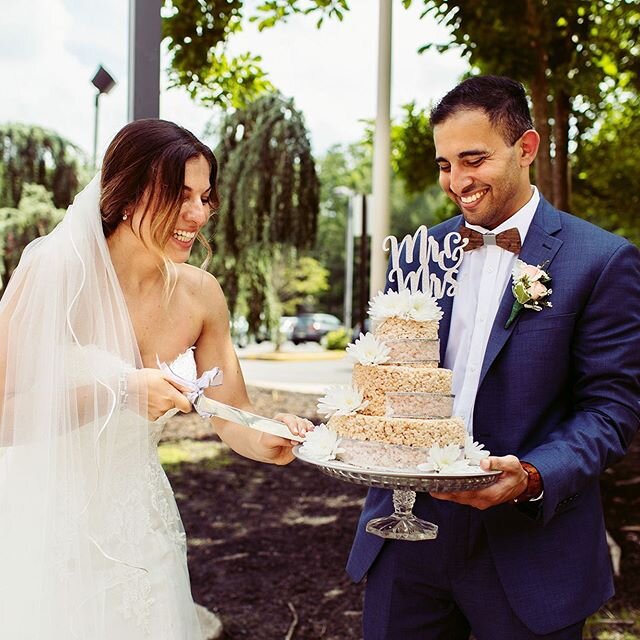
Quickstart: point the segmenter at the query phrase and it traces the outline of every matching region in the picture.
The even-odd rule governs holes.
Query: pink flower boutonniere
[[[552,303],[547,299],[553,291],[548,285],[551,281],[551,277],[541,268],[545,265],[537,266],[529,265],[518,259],[512,272],[513,282],[512,291],[515,297],[510,316],[505,325],[505,330],[509,327],[524,308],[540,311],[545,307],[552,307]]]

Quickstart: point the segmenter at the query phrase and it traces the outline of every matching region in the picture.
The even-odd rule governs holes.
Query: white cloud
[[[127,92],[127,35],[128,0],[31,0],[27,2],[4,3],[0,28],[0,76],[2,83],[0,106],[0,122],[17,121],[38,124],[55,130],[92,153],[95,88],[89,82],[101,62],[119,82],[111,93],[101,98],[99,155],[126,120]],[[322,153],[332,144],[357,140],[362,132],[361,120],[375,116],[378,21],[378,3],[371,0],[355,0],[343,22],[328,21],[317,31],[314,18],[297,16],[288,23],[260,33],[252,26],[246,28],[233,45],[235,51],[247,50],[260,54],[273,82],[285,95],[292,96],[305,115],[316,153]],[[392,93],[392,113],[397,116],[402,104],[414,100],[421,106],[442,95],[454,85],[467,65],[455,55],[417,54],[417,48],[430,41],[443,42],[447,36],[429,20],[419,20],[419,9],[416,5],[406,12],[397,1],[394,6]],[[161,99],[161,117],[176,121],[201,135],[213,112],[193,104],[183,90],[164,90]]]

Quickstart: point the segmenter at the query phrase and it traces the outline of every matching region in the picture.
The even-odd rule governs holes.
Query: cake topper
[[[451,232],[443,238],[442,249],[434,238],[428,235],[428,228],[422,224],[413,235],[407,234],[399,245],[396,236],[387,236],[383,243],[383,249],[390,252],[390,261],[391,265],[388,275],[389,283],[397,282],[398,291],[408,289],[413,293],[420,291],[427,292],[437,300],[446,296],[454,296],[457,289],[456,277],[464,254],[463,247],[466,243],[458,232]],[[429,261],[435,262],[442,275],[430,272]],[[402,257],[404,264],[412,270],[408,271],[400,266]],[[417,257],[419,262],[415,267]]]

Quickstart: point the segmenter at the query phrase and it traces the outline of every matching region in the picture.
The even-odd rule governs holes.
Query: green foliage
[[[246,305],[248,321],[252,332],[256,332],[262,319],[271,327],[274,321],[273,310],[278,301],[273,282],[273,264],[279,253],[289,247],[300,249],[309,248],[315,241],[319,201],[319,184],[303,117],[292,102],[275,93],[261,98],[247,107],[227,117],[221,126],[221,141],[215,153],[221,166],[219,189],[222,196],[219,214],[209,228],[214,252],[211,269],[221,280],[233,314],[238,303]]]
[[[438,181],[438,173],[435,161],[435,148],[432,131],[429,122],[429,110],[417,108],[414,102],[403,106],[404,118],[402,122],[393,126],[392,131],[392,161],[395,172],[403,179],[408,193],[418,193]]]
[[[348,345],[351,341],[351,335],[346,329],[341,327],[341,328],[328,332],[324,337],[322,341],[327,350],[345,350]]]
[[[316,25],[319,29],[326,18],[335,18],[342,21],[345,13],[349,8],[347,0],[265,0],[257,9],[263,14],[250,17],[251,21],[257,21],[259,30],[274,27],[279,21],[284,21],[290,16],[296,14],[319,14]]]
[[[247,52],[231,57],[227,52],[227,40],[233,34],[242,30],[243,0],[166,0],[164,8],[163,35],[167,40],[169,52],[172,56],[169,71],[170,86],[184,86],[193,98],[204,104],[220,106],[224,108],[243,108],[258,97],[275,89],[260,66],[261,58]]]
[[[0,125],[0,207],[16,207],[22,198],[24,185],[30,183],[42,185],[51,192],[55,207],[66,208],[71,202],[79,187],[79,166],[85,161],[79,148],[57,134],[41,127],[19,124]]]
[[[577,213],[603,227],[626,237],[640,246],[640,223],[637,213],[640,208],[640,195],[633,187],[640,175],[640,154],[633,142],[640,138],[640,121],[637,116],[640,109],[640,97],[635,96],[629,100],[610,106],[601,126],[595,134],[582,142],[573,167],[574,206]]]
[[[231,57],[227,52],[228,41],[235,34],[241,31],[244,19],[257,23],[260,31],[274,26],[294,14],[316,14],[317,18],[316,24],[319,28],[327,17],[342,20],[349,8],[347,0],[263,0],[247,19],[243,13],[246,8],[255,4],[239,0],[165,0],[163,11],[163,35],[166,39],[171,57],[169,72],[171,86],[184,86],[193,98],[204,104],[225,108],[244,108],[259,97],[275,90],[261,66],[262,59],[247,52]]]
[[[31,241],[50,232],[63,217],[65,210],[56,208],[53,203],[52,196],[42,185],[30,184],[24,184],[22,190],[22,197],[17,208],[5,207],[0,209],[0,287],[4,287],[17,266],[24,249]]]
[[[329,290],[328,280],[329,272],[319,261],[312,257],[306,256],[295,257],[295,251],[291,251],[289,255],[281,255],[279,259],[274,262],[272,274],[272,278],[277,298],[281,305],[282,315],[296,316],[299,307],[303,306],[314,307],[318,294]]]
[[[226,467],[233,461],[228,447],[222,443],[211,441],[200,441],[183,439],[177,441],[160,443],[158,447],[158,454],[162,466],[173,473],[178,473],[182,464],[196,464],[208,469],[218,469]]]
[[[475,69],[482,72],[509,76],[521,81],[530,88],[533,104],[534,119],[542,140],[536,168],[538,186],[560,208],[569,208],[568,176],[568,151],[571,137],[575,146],[579,141],[579,134],[595,122],[612,93],[625,87],[638,86],[640,66],[639,60],[640,13],[636,2],[622,2],[615,0],[563,0],[494,2],[490,0],[424,0],[424,15],[430,14],[451,31],[451,41],[443,44],[428,43],[422,50],[434,47],[441,51],[453,48],[460,49]]]
[[[370,193],[373,150],[372,139],[372,125],[368,125],[360,142],[349,145],[332,147],[319,162],[319,173],[321,185],[321,210],[318,226],[318,239],[311,254],[329,270],[330,289],[319,296],[319,308],[339,316],[343,316],[345,278],[346,224],[349,192],[358,194]],[[409,193],[404,175],[399,172],[398,166],[395,161],[391,185],[391,209],[390,232],[401,238],[408,234],[413,234],[418,226],[425,224],[430,227],[454,214],[454,206],[435,183],[425,180],[426,188],[417,193]],[[358,319],[356,301],[360,299],[358,288],[359,282],[358,274],[361,267],[359,260],[359,241],[356,240],[354,262],[354,320]],[[395,134],[391,157],[398,157],[396,145],[397,138]],[[402,121],[392,126],[392,132],[398,132],[404,126]],[[435,166],[433,154],[429,159],[428,167]]]

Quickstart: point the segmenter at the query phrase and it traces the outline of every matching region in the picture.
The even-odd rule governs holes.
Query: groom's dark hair
[[[442,98],[431,111],[430,122],[432,128],[444,122],[450,117],[460,111],[477,109],[485,112],[493,126],[499,129],[506,143],[511,146],[521,137],[523,133],[533,127],[525,90],[522,84],[507,77],[486,75],[471,77],[459,84]]]

